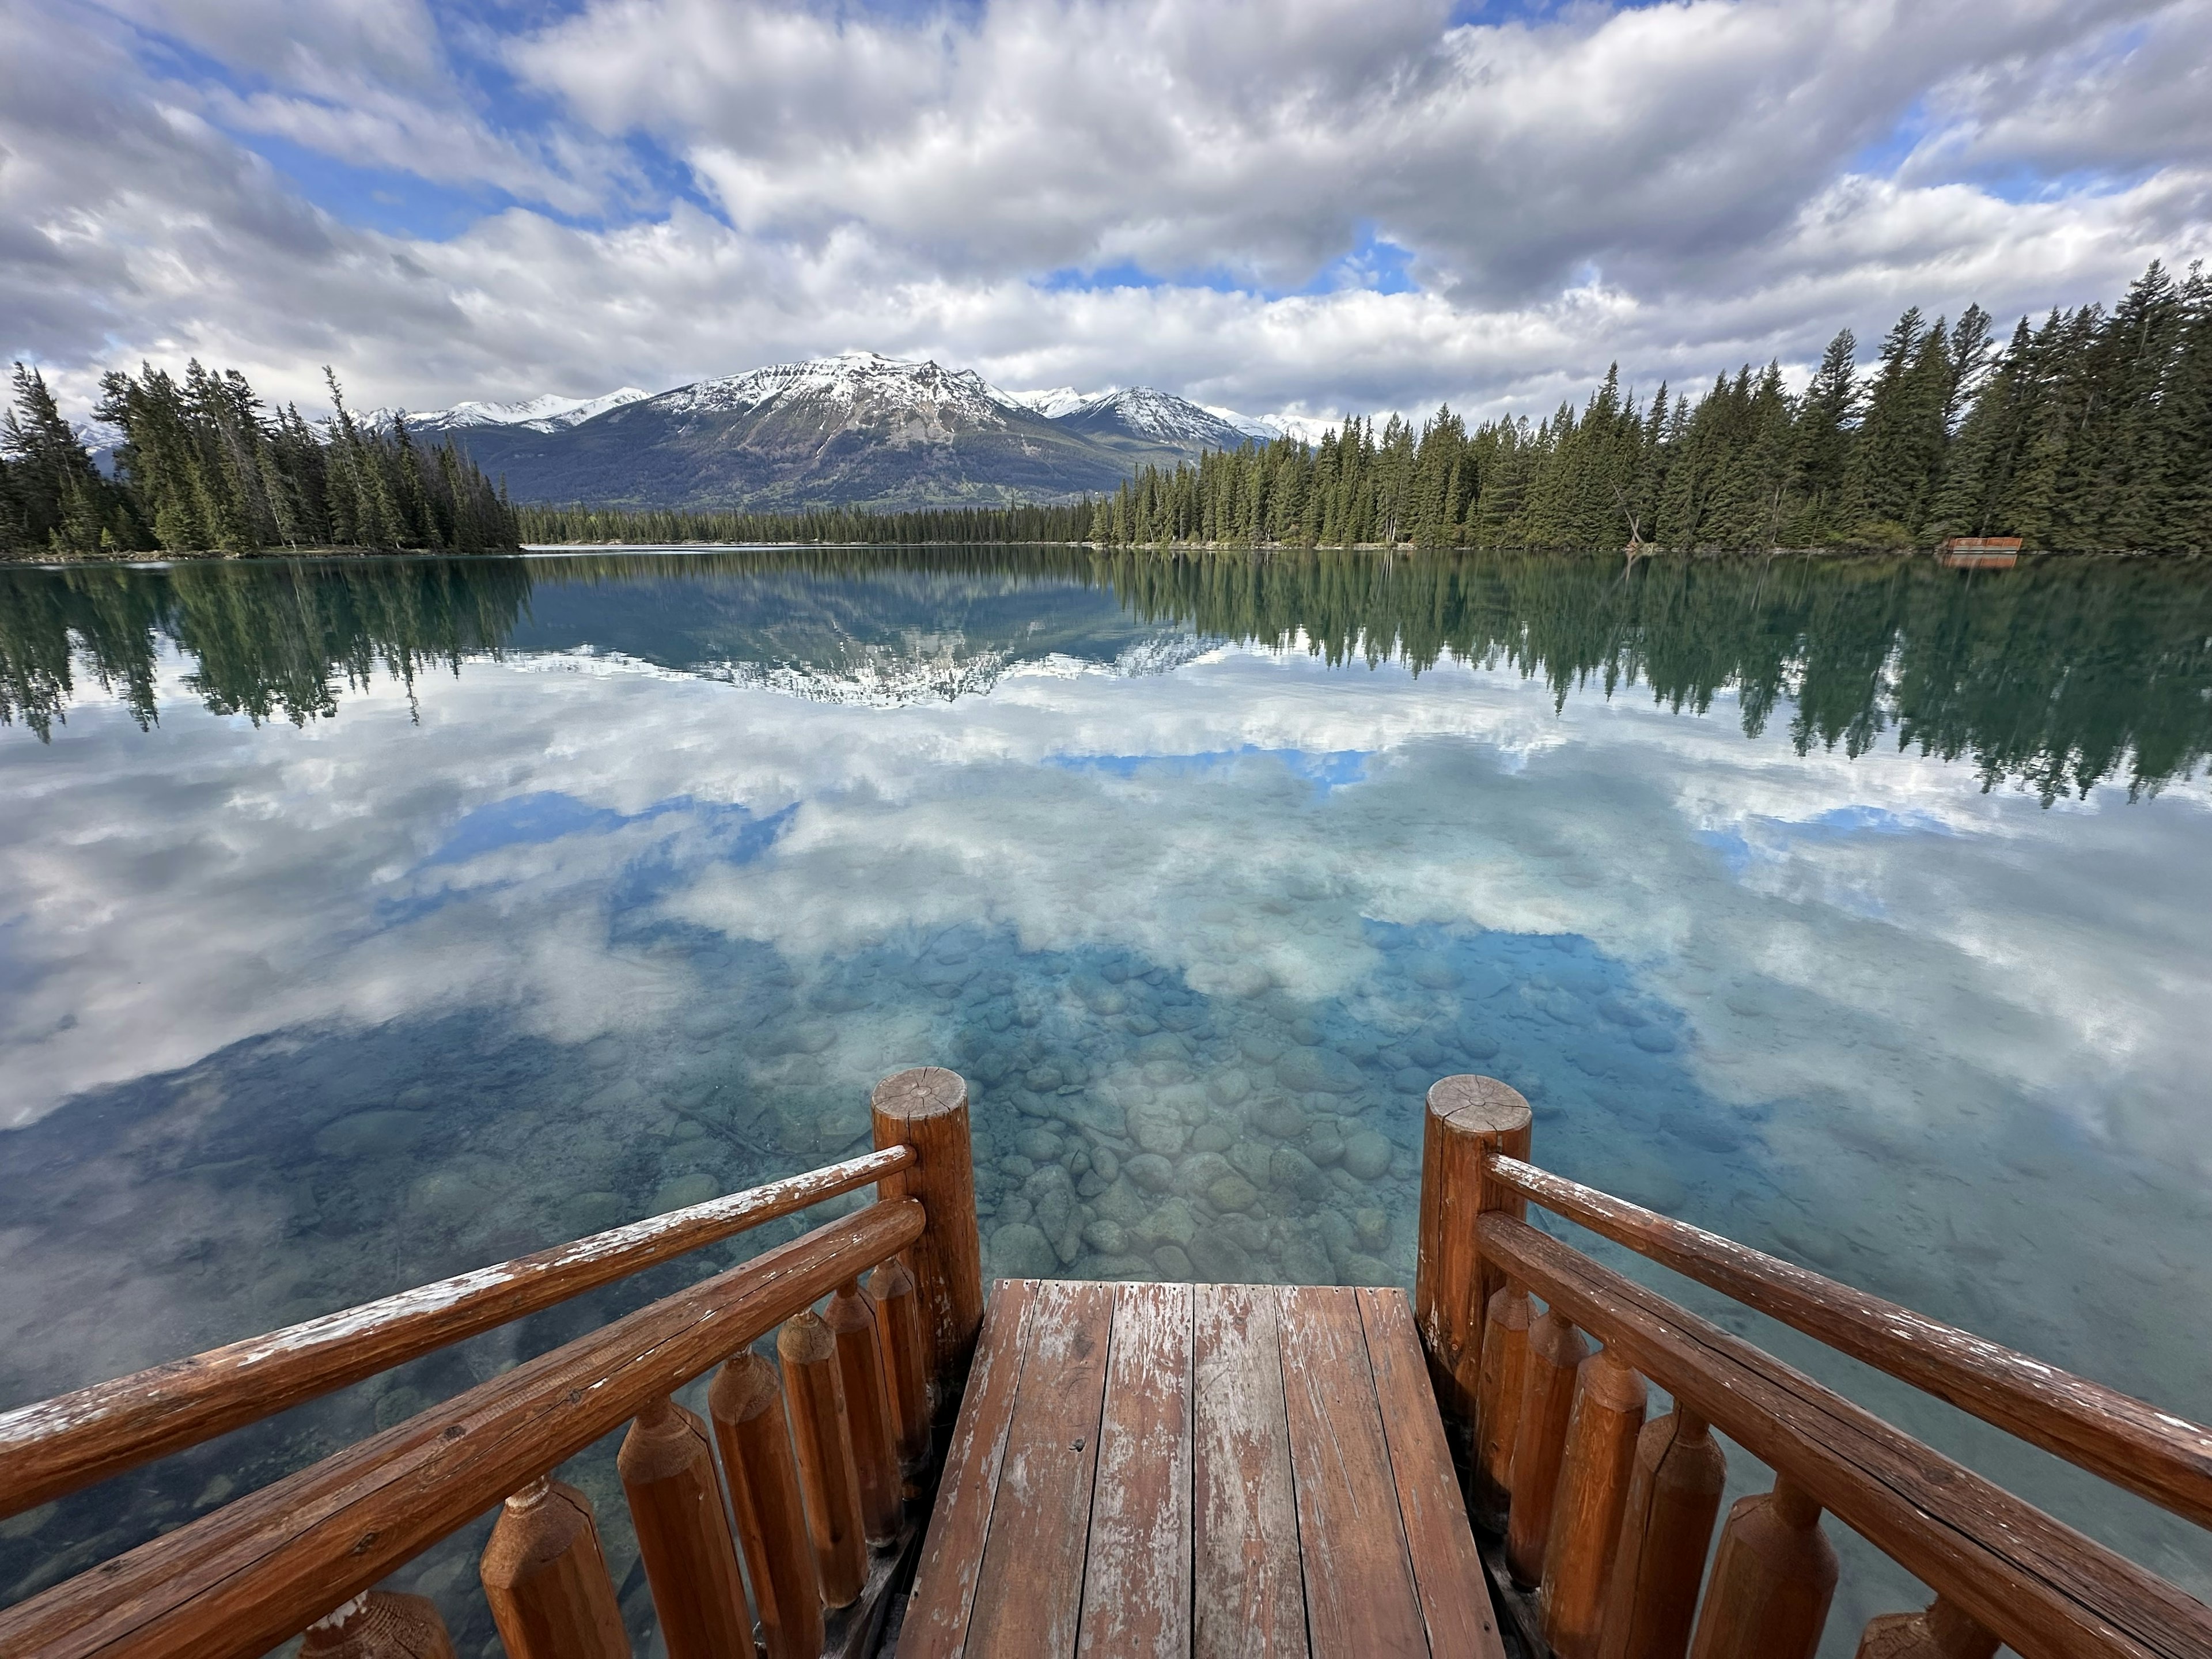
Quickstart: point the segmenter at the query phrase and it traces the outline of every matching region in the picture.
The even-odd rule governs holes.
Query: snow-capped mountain
[[[1280,434],[1279,428],[1140,386],[1082,396],[1069,389],[1011,395],[970,371],[856,351],[706,380],[648,397],[629,389],[595,402],[547,398],[516,404],[466,404],[410,422],[455,435],[518,500],[644,506],[744,506],[775,510],[840,504],[880,507],[1051,500],[1115,489],[1134,467],[1176,462]]]
[[[894,407],[931,410],[939,416],[990,425],[1006,412],[1026,407],[969,370],[949,370],[934,362],[896,360],[870,351],[849,351],[833,356],[759,368],[741,375],[705,380],[664,393],[649,401],[672,412],[746,412],[781,403],[811,403],[860,417],[867,410]]]
[[[1149,387],[1114,388],[1088,395],[1064,386],[1048,390],[1016,392],[1011,396],[1049,418],[1082,430],[1115,433],[1194,452],[1236,447],[1249,441],[1268,441],[1291,433],[1293,428],[1277,419],[1246,416],[1225,408],[1200,405]]]
[[[448,410],[407,413],[409,426],[416,431],[440,432],[484,426],[519,426],[543,434],[573,427],[617,407],[647,398],[650,394],[640,388],[626,387],[594,398],[580,399],[548,393],[520,402],[462,401]],[[391,411],[378,409],[367,417],[372,422],[388,420]]]

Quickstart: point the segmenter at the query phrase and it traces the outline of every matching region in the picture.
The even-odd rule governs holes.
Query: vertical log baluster
[[[1545,1637],[1559,1659],[1596,1659],[1606,1590],[1648,1401],[1644,1379],[1607,1347],[1581,1364],[1546,1553],[1543,1597]]]
[[[1920,1613],[1882,1615],[1869,1621],[1856,1651],[1856,1659],[1992,1659],[1999,1646],[1998,1639],[1954,1603],[1940,1595]]]
[[[904,1070],[880,1081],[870,1097],[875,1146],[910,1146],[917,1154],[916,1164],[878,1183],[883,1199],[909,1195],[922,1201],[927,1219],[925,1233],[912,1247],[910,1263],[916,1284],[921,1322],[931,1354],[930,1379],[934,1412],[947,1417],[957,1407],[981,1322],[983,1295],[967,1090],[963,1079],[947,1069],[931,1066]]]
[[[897,1537],[902,1513],[902,1488],[875,1310],[856,1279],[841,1287],[828,1305],[823,1320],[833,1336],[859,1489],[862,1528],[869,1547],[887,1547]]]
[[[636,1418],[618,1453],[617,1462],[663,1639],[672,1659],[721,1659],[750,1649],[752,1630],[708,1431],[699,1417],[665,1397]]]
[[[931,1455],[932,1437],[927,1395],[929,1363],[923,1342],[915,1279],[901,1258],[894,1257],[872,1273],[867,1285],[874,1305],[902,1470],[910,1479],[918,1474]]]
[[[1838,1578],[1838,1557],[1820,1528],[1820,1506],[1786,1476],[1778,1476],[1771,1492],[1742,1498],[1732,1507],[1723,1533],[1691,1648],[1692,1659],[1811,1659],[1817,1649]]]
[[[1429,1089],[1426,1099],[1413,1307],[1436,1392],[1448,1425],[1462,1430],[1476,1415],[1479,1402],[1482,1317],[1502,1279],[1482,1266],[1474,1241],[1474,1219],[1485,1210],[1498,1209],[1520,1218],[1525,1212],[1525,1200],[1485,1181],[1482,1161],[1492,1150],[1524,1159],[1529,1154],[1531,1113],[1524,1098],[1507,1085],[1487,1077],[1463,1074],[1442,1079]]]
[[[858,1598],[866,1579],[867,1566],[857,1471],[835,1338],[823,1319],[810,1310],[784,1323],[777,1340],[799,1475],[826,1607],[846,1607]]]
[[[482,1584],[508,1659],[629,1659],[629,1645],[588,1498],[574,1487],[543,1475],[506,1500],[480,1562]]]
[[[1607,1595],[1599,1659],[1684,1659],[1697,1614],[1698,1593],[1725,1480],[1725,1456],[1704,1419],[1677,1402],[1674,1413],[1646,1424],[1639,1436]]]
[[[709,1389],[709,1413],[722,1460],[768,1659],[819,1659],[824,1629],[819,1577],[799,1490],[777,1368],[762,1356],[748,1350],[723,1364]]]
[[[303,1632],[301,1659],[456,1659],[449,1636],[436,1607],[426,1597],[378,1590],[355,1596]]]
[[[1587,1340],[1563,1314],[1549,1307],[1530,1328],[1510,1482],[1511,1498],[1507,1529],[1507,1565],[1514,1580],[1526,1589],[1542,1583],[1551,1522],[1579,1366],[1591,1352]]]
[[[1531,1308],[1526,1291],[1510,1282],[1492,1295],[1486,1314],[1477,1398],[1477,1430],[1472,1480],[1471,1519],[1487,1532],[1500,1535],[1506,1530],[1511,1488],[1511,1466],[1525,1382]]]

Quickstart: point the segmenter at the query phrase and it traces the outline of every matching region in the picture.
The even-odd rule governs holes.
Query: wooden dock
[[[1407,1299],[1398,1290],[1007,1280],[995,1286],[897,1650],[899,1659],[1204,1655],[1491,1659],[1504,1653]]]
[[[1495,1079],[1444,1078],[1427,1094],[1414,1290],[1002,1280],[985,1306],[965,1084],[932,1066],[887,1078],[872,1093],[873,1152],[0,1414],[0,1519],[799,1209],[874,1187],[875,1200],[635,1311],[0,1611],[4,1659],[254,1659],[299,1635],[301,1659],[455,1659],[439,1609],[385,1581],[476,1516],[499,1510],[478,1573],[507,1659],[631,1659],[590,1498],[550,1472],[628,1424],[617,1462],[660,1642],[672,1659],[867,1659],[919,1547],[897,1658],[1501,1659],[1498,1609],[1536,1659],[1814,1659],[1839,1572],[1825,1517],[1850,1527],[1934,1593],[1926,1608],[1872,1620],[1857,1659],[1990,1659],[2001,1643],[2024,1659],[2212,1659],[2212,1610],[2177,1588],[1527,1218],[1529,1206],[1681,1274],[2200,1526],[2212,1526],[2212,1429],[1535,1165],[1527,1101]],[[1773,1486],[1718,1514],[1728,1459],[1720,1436],[1774,1471]],[[672,1396],[711,1373],[703,1419]],[[1647,1423],[1648,1383],[1673,1407]]]

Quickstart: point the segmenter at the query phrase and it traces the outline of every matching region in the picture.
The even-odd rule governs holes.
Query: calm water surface
[[[2195,568],[2051,562],[1993,577],[1893,563],[1707,565],[1316,556],[1186,559],[939,551],[422,560],[0,573],[0,1330],[1,1407],[832,1158],[864,1142],[868,1084],[902,1064],[955,1065],[973,1087],[988,1272],[1320,1282],[1410,1281],[1420,1092],[1450,1071],[1504,1076],[1535,1103],[1539,1161],[2192,1414],[2212,1419],[2212,1021],[2211,576]],[[0,1524],[0,1601],[13,1600],[694,1277],[696,1261],[470,1343],[131,1478]],[[2212,1592],[2204,1535],[1735,1310],[1724,1320],[2178,1581]],[[471,1585],[483,1522],[398,1577],[441,1598],[467,1653],[498,1651]],[[1847,1562],[1827,1650],[1918,1591],[1831,1522]],[[652,1624],[605,1446],[568,1472],[595,1494],[641,1652]]]

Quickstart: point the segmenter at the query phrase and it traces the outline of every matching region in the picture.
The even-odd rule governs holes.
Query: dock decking
[[[991,1298],[897,1648],[899,1659],[967,1656],[1340,1656],[1352,1659],[1503,1655],[1407,1299],[1398,1290],[1000,1280]]]

